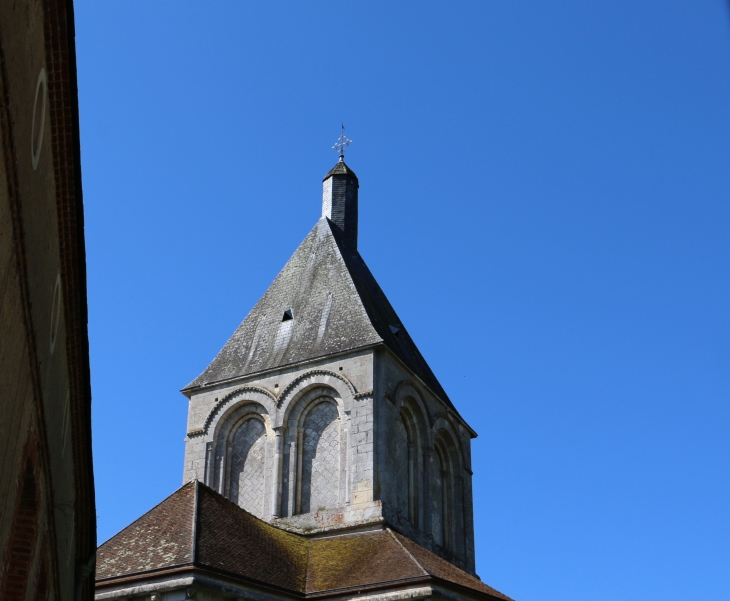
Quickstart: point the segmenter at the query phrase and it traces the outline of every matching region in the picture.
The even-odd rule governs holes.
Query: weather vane
[[[332,148],[336,150],[339,153],[340,161],[344,161],[344,157],[347,146],[353,142],[345,136],[345,128],[342,123],[342,130],[341,135],[338,140]]]

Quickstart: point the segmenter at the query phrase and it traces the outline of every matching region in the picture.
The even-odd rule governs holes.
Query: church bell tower
[[[322,217],[207,369],[182,391],[190,398],[184,481],[200,480],[251,513],[274,524],[308,533],[371,528],[389,524],[468,571],[474,572],[470,440],[475,435],[452,404],[358,252],[358,178],[342,157],[323,179]]]
[[[99,548],[96,573],[97,601],[204,601],[313,599],[389,601],[440,598],[455,601],[513,601],[484,583],[475,574],[470,440],[476,435],[456,410],[358,252],[358,178],[343,160],[347,140],[342,133],[339,160],[323,179],[322,215],[266,291],[206,369],[181,392],[190,399],[182,487]]]

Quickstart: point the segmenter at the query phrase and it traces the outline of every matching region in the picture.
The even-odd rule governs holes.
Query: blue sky
[[[446,390],[479,436],[473,443],[477,567],[482,579],[519,601],[695,598],[725,600],[730,583],[730,319],[728,307],[730,288],[730,18],[724,1],[658,0],[410,2],[78,2],[76,16],[88,269],[95,461],[99,538],[103,542],[181,485],[187,401],[178,391],[206,367],[320,216],[321,179],[338,158],[331,149],[343,121],[353,142],[347,160],[360,178],[360,251]]]

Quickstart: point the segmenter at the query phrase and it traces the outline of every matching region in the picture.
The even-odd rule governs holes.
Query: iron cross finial
[[[332,148],[336,150],[339,153],[340,161],[343,161],[345,153],[347,146],[353,142],[345,136],[345,128],[342,123],[342,128],[341,135],[338,140]]]

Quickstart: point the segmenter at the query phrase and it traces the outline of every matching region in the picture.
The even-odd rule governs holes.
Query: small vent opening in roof
[[[293,314],[292,309],[287,309],[284,313],[282,318],[282,322],[288,321],[293,319]]]
[[[396,326],[390,325],[389,327],[392,334],[396,335],[396,337],[399,333],[401,329],[401,328]]]

